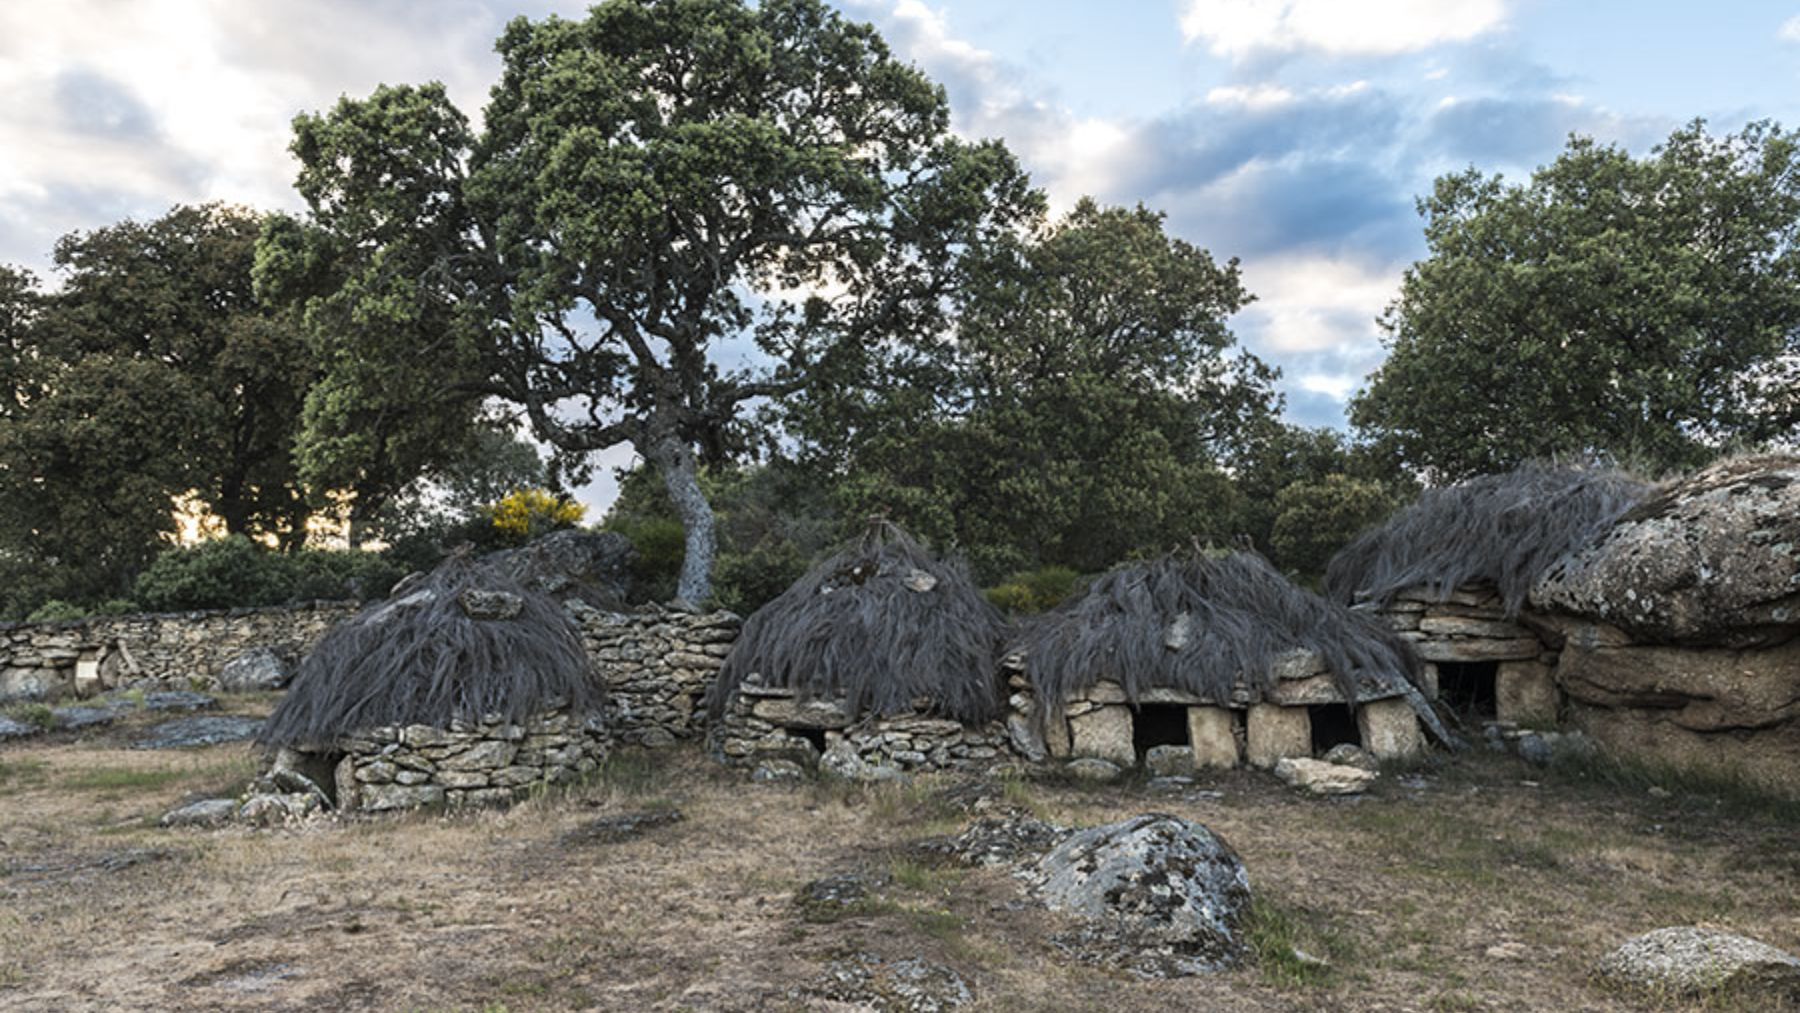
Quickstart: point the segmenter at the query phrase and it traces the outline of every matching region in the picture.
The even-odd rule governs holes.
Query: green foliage
[[[1792,438],[1800,421],[1800,248],[1792,240],[1800,215],[1800,159],[1794,135],[1760,122],[1728,137],[1711,137],[1699,121],[1678,131],[1643,159],[1578,136],[1555,161],[1516,185],[1471,170],[1441,178],[1420,205],[1430,255],[1407,271],[1400,296],[1384,317],[1391,355],[1351,406],[1354,425],[1393,446],[1409,464],[1445,480],[1503,471],[1529,460],[1605,453],[1661,471],[1697,465],[1733,444]]]
[[[1247,302],[1235,262],[1215,263],[1209,254],[1165,233],[1161,216],[1145,209],[1105,208],[1084,200],[1070,215],[1032,236],[996,242],[970,255],[956,300],[956,330],[893,346],[892,353],[789,405],[789,423],[804,437],[809,460],[830,478],[848,516],[884,512],[936,542],[965,551],[984,580],[1046,564],[1095,572],[1131,554],[1168,549],[1195,539],[1229,538],[1236,499],[1221,465],[1242,434],[1275,411],[1272,369],[1233,347],[1224,319]]]
[[[393,561],[369,552],[308,550],[283,554],[265,549],[238,535],[164,552],[138,577],[133,597],[150,611],[178,611],[274,605],[314,599],[332,600],[380,597],[405,573]]]
[[[393,382],[397,407],[434,392],[477,392],[507,401],[524,411],[539,438],[557,447],[563,476],[584,469],[591,453],[629,442],[668,482],[689,539],[680,591],[692,601],[710,597],[711,511],[696,482],[698,461],[720,462],[748,446],[739,417],[746,402],[789,394],[881,339],[940,323],[958,255],[1036,216],[1042,201],[998,142],[965,143],[951,134],[944,91],[892,54],[870,26],[847,21],[820,0],[606,1],[578,19],[512,20],[497,44],[503,67],[477,135],[437,85],[384,89],[295,122],[300,189],[326,256],[311,256],[309,241],[286,243],[277,259],[287,277],[315,278],[308,264],[348,259],[345,270],[325,278],[321,305],[337,306],[357,337],[356,353],[329,364],[331,388],[346,392],[340,403],[310,405],[308,430],[328,439],[301,457],[321,466],[380,459],[384,448],[356,442],[370,430],[344,414]],[[752,339],[775,367],[728,370],[708,360],[717,341],[737,337]],[[834,298],[789,295],[826,286]]]
[[[1038,614],[1053,608],[1075,592],[1081,581],[1080,574],[1068,567],[1050,566],[1031,571],[1026,571],[1014,574],[1003,583],[983,591],[989,601],[997,607],[1012,614]]]
[[[40,292],[29,274],[0,268],[0,437],[0,604],[8,615],[25,614],[52,597],[80,604],[117,596],[173,533],[173,504],[188,500],[221,519],[230,532],[299,540],[307,513],[291,458],[300,400],[313,372],[309,353],[291,320],[255,301],[250,277],[260,216],[242,209],[207,205],[177,208],[150,223],[129,222],[61,238],[53,254],[63,282],[55,293]]]
[[[1269,538],[1270,560],[1280,568],[1315,583],[1322,577],[1331,558],[1360,533],[1382,521],[1400,505],[1392,489],[1380,482],[1331,473],[1318,480],[1293,482],[1278,493],[1274,503],[1275,518]]]
[[[90,614],[89,610],[81,606],[58,599],[53,599],[43,603],[27,615],[26,621],[36,623],[48,623],[78,620],[86,617]]]
[[[632,563],[633,585],[641,597],[654,601],[665,601],[674,597],[685,553],[685,535],[680,522],[666,517],[643,517],[639,518],[622,518],[603,525],[604,529],[624,535],[632,542],[637,554]]]

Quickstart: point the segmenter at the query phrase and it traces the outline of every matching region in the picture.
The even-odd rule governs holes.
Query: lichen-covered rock
[[[1667,643],[1700,643],[1742,647],[1782,642],[1800,629],[1800,457],[1771,455],[1726,461],[1668,486],[1626,514],[1601,540],[1552,568],[1531,591],[1531,604],[1537,610],[1565,613],[1600,621],[1627,631],[1634,640]]]
[[[629,539],[617,533],[568,530],[553,532],[516,549],[504,550],[482,557],[480,564],[502,573],[530,590],[562,600],[577,599],[595,608],[610,610],[622,609],[631,595],[631,566],[637,554]]]
[[[490,621],[501,621],[515,618],[523,611],[525,600],[521,595],[504,591],[467,588],[458,594],[457,603],[462,612],[471,619]]]
[[[240,805],[234,798],[202,799],[179,807],[164,814],[159,821],[162,827],[216,827],[230,822],[237,814]]]
[[[1376,772],[1356,766],[1344,765],[1307,758],[1288,757],[1279,760],[1273,769],[1274,774],[1286,784],[1314,795],[1327,796],[1357,794],[1366,790],[1379,777]]]
[[[1609,982],[1667,997],[1688,997],[1720,992],[1742,1001],[1800,1001],[1800,958],[1750,938],[1724,932],[1694,927],[1663,928],[1632,939],[1599,961],[1595,972]]]
[[[1026,876],[1047,906],[1083,919],[1084,927],[1061,941],[1082,957],[1125,967],[1144,976],[1167,977],[1217,970],[1234,964],[1244,952],[1243,927],[1250,910],[1251,894],[1247,872],[1232,849],[1203,825],[1165,814],[1148,814],[1072,834],[1044,856]]]
[[[967,864],[977,866],[994,866],[1015,865],[1036,860],[1069,835],[1069,830],[1022,813],[1013,813],[1005,816],[980,818],[958,835],[924,841],[919,847],[926,852],[955,858]]]
[[[888,960],[872,954],[861,953],[832,962],[817,980],[797,991],[796,998],[805,995],[886,1013],[941,1013],[963,1007],[973,1001],[973,994],[967,984],[954,969],[915,958]]]
[[[234,656],[221,666],[218,678],[220,690],[227,692],[253,692],[270,691],[286,687],[293,677],[294,667],[282,654],[266,646],[259,646]]]

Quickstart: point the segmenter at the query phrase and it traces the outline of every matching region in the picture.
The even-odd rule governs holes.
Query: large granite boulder
[[[1202,825],[1169,815],[1149,814],[1071,834],[1025,873],[1046,906],[1078,917],[1083,928],[1059,941],[1085,958],[1121,966],[1146,977],[1164,977],[1217,970],[1234,964],[1244,952],[1243,929],[1252,902],[1247,873],[1232,848]]]
[[[1766,455],[1725,461],[1667,486],[1627,513],[1602,539],[1551,568],[1532,589],[1530,600],[1534,610],[1572,616],[1618,628],[1636,642],[1703,644],[1736,647],[1768,646],[1800,634],[1800,456]]]
[[[226,692],[246,692],[269,691],[284,688],[292,681],[295,666],[281,653],[264,645],[245,651],[233,657],[222,666],[219,676],[219,689]]]
[[[564,601],[576,598],[595,608],[614,612],[623,608],[631,596],[631,566],[637,554],[628,538],[617,533],[564,530],[545,535],[519,548],[490,553],[480,559],[480,565],[500,571],[528,589]]]

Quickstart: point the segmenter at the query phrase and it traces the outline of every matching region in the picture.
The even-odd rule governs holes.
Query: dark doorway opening
[[[786,730],[790,736],[802,739],[811,744],[817,754],[822,754],[826,748],[826,734],[823,729],[809,728],[790,728]]]
[[[303,775],[322,791],[333,809],[339,805],[336,780],[336,768],[345,754],[335,753],[307,752],[292,749],[290,753],[290,768]]]
[[[1439,700],[1458,714],[1475,721],[1494,720],[1497,715],[1496,696],[1497,662],[1441,662],[1437,664]]]
[[[1144,704],[1138,708],[1133,717],[1133,745],[1140,762],[1149,749],[1159,746],[1172,745],[1191,746],[1187,717],[1187,708],[1181,705],[1159,704]]]
[[[1321,755],[1337,745],[1347,743],[1361,746],[1360,732],[1351,707],[1341,704],[1322,704],[1307,707],[1311,725],[1311,743],[1314,756]]]

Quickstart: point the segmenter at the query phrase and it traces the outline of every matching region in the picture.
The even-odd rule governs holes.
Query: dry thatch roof
[[[708,702],[715,719],[748,675],[757,673],[763,685],[791,690],[802,699],[844,699],[851,715],[910,713],[921,700],[928,711],[969,723],[983,722],[999,715],[998,653],[1005,633],[1002,616],[980,593],[961,560],[939,561],[892,523],[877,520],[861,538],[817,566],[747,620],[712,689]]]
[[[1217,705],[1240,705],[1265,699],[1275,682],[1274,662],[1295,649],[1316,651],[1347,702],[1378,696],[1405,695],[1439,739],[1449,738],[1412,682],[1419,665],[1407,643],[1381,622],[1295,586],[1255,553],[1240,552],[1221,557],[1170,557],[1113,570],[1096,580],[1084,595],[1039,618],[1019,641],[1043,722],[1059,714],[1065,701],[1103,678],[1118,682],[1133,702],[1150,688],[1173,688]]]
[[[377,602],[330,630],[303,661],[287,695],[267,723],[260,740],[271,746],[318,744],[366,728],[413,724],[445,726],[454,719],[474,720],[493,712],[515,721],[557,702],[584,711],[597,707],[604,695],[570,615],[554,601],[454,555],[421,581],[403,583],[388,600]],[[477,602],[483,592],[500,592],[497,612],[484,612]],[[470,613],[495,615],[514,613],[504,618],[473,618]]]
[[[1517,614],[1535,581],[1561,558],[1598,538],[1653,487],[1621,472],[1602,468],[1529,464],[1509,473],[1481,477],[1446,488],[1429,490],[1382,525],[1362,534],[1331,559],[1325,579],[1326,594],[1341,602],[1366,599],[1384,604],[1406,588],[1423,587],[1444,598],[1459,586],[1488,582],[1498,588],[1508,614]]]

